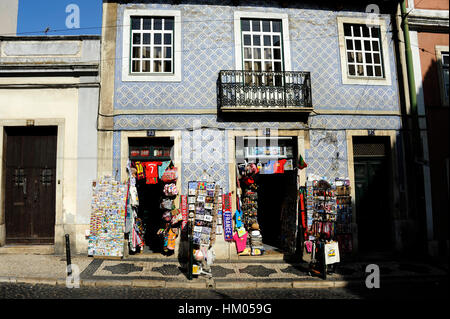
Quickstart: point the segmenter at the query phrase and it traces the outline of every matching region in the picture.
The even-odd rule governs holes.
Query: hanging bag
[[[176,181],[178,177],[177,171],[177,167],[174,166],[172,162],[167,169],[164,172],[161,178],[161,180],[165,183],[171,183]]]

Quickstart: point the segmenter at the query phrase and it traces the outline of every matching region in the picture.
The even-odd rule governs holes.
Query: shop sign
[[[224,236],[225,240],[229,241],[232,240],[232,215],[231,210],[226,210],[224,211],[223,212],[223,220]]]

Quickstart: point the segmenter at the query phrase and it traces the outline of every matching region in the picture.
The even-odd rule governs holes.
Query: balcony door
[[[249,85],[252,84],[256,86],[282,86],[282,78],[281,73],[284,69],[282,37],[282,20],[250,19],[241,19],[241,26],[243,53],[243,65],[244,71],[255,71],[254,74],[245,73],[245,84]],[[256,73],[264,72],[260,75]]]
[[[253,105],[267,106],[266,105],[280,106],[284,105],[286,91],[285,88],[283,47],[282,20],[252,19],[241,19],[241,36],[243,64],[243,75],[241,80],[243,84],[243,89],[239,98],[245,101],[253,101]]]

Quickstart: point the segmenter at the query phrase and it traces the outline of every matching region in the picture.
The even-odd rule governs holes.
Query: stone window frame
[[[383,78],[370,77],[352,76],[348,75],[347,53],[344,32],[344,23],[349,24],[369,24],[367,23],[375,24],[373,21],[366,18],[337,16],[338,39],[340,54],[342,84],[347,85],[381,85],[388,86],[392,85],[391,76],[389,50],[388,40],[387,42],[386,18],[379,18],[376,24],[380,26],[382,59],[383,64],[384,76]]]
[[[180,82],[182,77],[181,58],[181,10],[147,9],[125,9],[123,16],[123,26],[122,35],[123,39],[122,58],[122,81],[143,82]],[[174,17],[174,36],[172,40],[173,42],[173,73],[141,73],[131,73],[130,67],[131,55],[131,16],[144,17]]]

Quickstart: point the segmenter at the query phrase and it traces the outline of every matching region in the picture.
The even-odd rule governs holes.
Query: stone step
[[[55,252],[54,245],[8,245],[0,247],[0,254],[22,254],[20,255],[27,254],[47,255],[51,255],[55,254]]]

